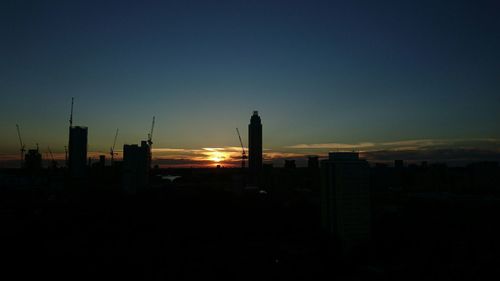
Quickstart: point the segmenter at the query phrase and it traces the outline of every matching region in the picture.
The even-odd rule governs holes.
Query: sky
[[[8,1],[0,1],[0,166],[8,166],[19,157],[19,144],[15,124],[19,124],[26,148],[34,148],[37,142],[45,156],[49,146],[58,159],[62,159],[67,141],[71,97],[75,98],[74,125],[89,126],[89,154],[93,157],[108,152],[118,127],[117,151],[125,144],[137,143],[146,138],[151,126],[152,115],[156,117],[153,145],[155,162],[164,166],[175,165],[235,164],[240,152],[238,139],[235,129],[239,127],[246,147],[248,123],[253,110],[258,110],[263,122],[264,158],[279,165],[283,158],[301,159],[310,154],[326,155],[328,151],[357,150],[371,161],[388,161],[395,158],[443,161],[500,160],[500,1],[316,1],[312,0],[254,1]]]

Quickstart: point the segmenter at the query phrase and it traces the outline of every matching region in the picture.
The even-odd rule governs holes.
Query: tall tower
[[[81,126],[73,126],[73,110],[74,98],[72,98],[71,105],[71,110],[69,122],[69,142],[68,144],[69,156],[67,164],[69,169],[69,173],[72,178],[81,178],[85,177],[87,169],[86,163],[87,159],[87,146],[88,128]]]
[[[69,153],[68,166],[71,177],[76,178],[83,178],[86,174],[87,166],[87,144],[88,128],[80,126],[70,126],[69,146],[68,144]]]
[[[253,115],[251,116],[250,123],[248,127],[249,133],[249,168],[251,173],[257,173],[261,170],[263,161],[262,154],[262,125],[260,116],[258,115],[258,111],[253,111]]]

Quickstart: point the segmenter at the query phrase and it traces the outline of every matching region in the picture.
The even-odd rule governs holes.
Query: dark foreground
[[[213,279],[256,280],[325,279],[352,280],[478,280],[500,277],[500,234],[499,227],[500,203],[495,194],[476,194],[469,192],[421,192],[374,190],[372,197],[372,239],[361,252],[348,259],[336,252],[333,241],[321,232],[318,182],[301,180],[309,174],[300,175],[291,182],[281,181],[285,186],[267,190],[267,194],[252,190],[233,190],[235,178],[232,172],[213,174],[209,173],[187,174],[172,183],[158,181],[151,187],[136,194],[125,194],[117,185],[87,181],[55,188],[51,185],[39,184],[31,188],[3,187],[0,193],[2,275],[25,279],[93,279],[97,278],[146,280]],[[293,185],[297,182],[308,183],[312,188]],[[290,174],[280,175],[289,178]]]

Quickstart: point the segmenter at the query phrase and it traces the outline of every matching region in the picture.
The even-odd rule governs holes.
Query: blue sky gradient
[[[155,148],[194,149],[238,146],[235,127],[240,127],[246,142],[246,130],[252,110],[259,110],[264,124],[264,147],[280,153],[297,153],[295,146],[301,144],[353,144],[365,142],[377,143],[429,139],[500,139],[500,71],[500,5],[498,1],[305,1],[1,1],[0,6],[0,61],[0,157],[15,154],[19,148],[14,124],[19,123],[28,148],[36,143],[62,154],[66,140],[71,97],[75,97],[75,124],[89,126],[89,151],[108,151],[116,128],[121,128],[117,146],[146,139],[152,116],[156,115]],[[483,149],[476,141],[472,148]]]

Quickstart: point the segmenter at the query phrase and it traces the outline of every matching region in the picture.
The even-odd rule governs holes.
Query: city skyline
[[[499,274],[500,255],[500,147],[500,0],[148,0],[1,0],[0,5],[0,197],[2,275],[22,279],[67,279],[202,280],[317,280],[482,280]]]
[[[298,160],[298,167],[305,167],[307,163],[307,156],[315,155],[327,160],[329,152],[337,152],[347,151],[358,152],[365,158],[373,163],[377,162],[389,164],[393,164],[394,160],[400,159],[410,163],[430,162],[451,164],[452,166],[465,165],[473,162],[488,161],[500,161],[500,138],[458,138],[456,139],[419,139],[381,142],[329,143],[296,144],[277,148],[269,148],[263,147],[263,161],[268,164],[272,164],[278,167],[283,166],[285,160],[290,159]],[[188,148],[180,146],[174,147],[152,147],[152,164],[164,168],[214,167],[218,166],[235,168],[241,166],[241,147],[236,145],[231,146]],[[49,167],[53,158],[63,166],[66,156],[67,142],[62,149],[49,145],[41,144],[37,142],[30,146],[23,135],[23,141],[26,150],[38,147],[42,156],[44,166]],[[19,152],[14,153],[1,153],[0,158],[0,167],[9,168],[18,167],[21,160]],[[106,149],[98,150],[89,149],[87,155],[91,161],[98,161],[100,156],[104,155],[109,163],[111,157]],[[135,143],[146,139],[146,137],[139,137],[137,141],[123,142],[122,146],[117,140],[119,149],[115,149],[115,160],[121,161],[123,157],[123,145]],[[244,149],[249,152],[248,141],[248,131],[242,131],[245,139],[244,144]],[[88,147],[97,147],[102,145],[89,142]],[[253,111],[254,116],[257,111]]]
[[[500,23],[497,15],[498,5],[495,1],[411,2],[388,1],[383,3],[319,1],[222,1],[214,4],[201,1],[155,2],[145,5],[130,1],[111,1],[104,3],[77,1],[66,2],[6,1],[1,4],[1,31],[3,35],[0,89],[2,96],[0,114],[0,167],[19,167],[19,146],[15,125],[19,124],[27,150],[39,144],[45,161],[47,148],[51,148],[56,159],[64,159],[71,96],[75,98],[74,124],[88,127],[89,156],[97,160],[100,154],[108,155],[116,129],[120,129],[116,147],[120,155],[123,145],[137,143],[147,138],[151,116],[157,117],[152,163],[164,166],[239,166],[241,149],[234,128],[240,128],[245,147],[248,147],[248,117],[254,109],[262,113],[264,162],[282,163],[285,158],[303,159],[311,153],[325,158],[330,150],[356,150],[371,162],[399,160],[462,163],[470,161],[500,160],[499,95],[498,79],[500,39],[496,32]]]
[[[349,151],[358,152],[365,158],[372,162],[392,163],[395,159],[401,159],[411,163],[417,163],[423,161],[461,165],[479,161],[499,161],[500,155],[498,148],[500,144],[500,139],[492,138],[478,138],[474,139],[433,139],[407,140],[388,142],[331,143],[299,144],[281,147],[281,151],[263,147],[263,153],[264,163],[273,164],[277,166],[283,166],[285,159],[299,159],[299,166],[305,167],[308,155],[316,155],[324,159],[328,158],[328,153],[336,151]],[[162,167],[214,167],[218,165],[229,167],[239,167],[241,162],[241,147],[235,144],[234,146],[190,148],[173,147],[169,148],[157,147],[152,147],[153,159],[152,164]],[[53,156],[60,164],[64,164],[65,152],[52,147],[50,156],[48,150],[51,146],[44,146],[37,143],[32,147],[28,144],[27,149],[39,146],[47,167]],[[11,154],[1,154],[0,167],[18,167],[20,160],[19,152]],[[89,150],[88,156],[93,161],[97,161],[101,155],[105,155],[108,162],[110,158],[109,151],[103,150]],[[120,149],[115,149],[116,155],[115,160],[122,160],[123,152],[119,144]],[[245,138],[244,149],[249,150],[247,137]],[[242,131],[245,137],[249,135],[247,131]],[[139,138],[136,142],[147,139]],[[89,143],[90,147],[95,146]],[[131,142],[123,145],[135,143]]]

